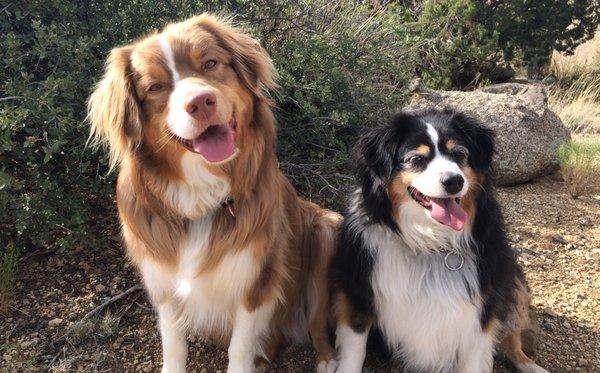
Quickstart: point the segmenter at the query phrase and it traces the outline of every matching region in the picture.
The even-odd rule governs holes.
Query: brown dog
[[[274,149],[275,125],[267,90],[275,88],[274,68],[267,54],[255,40],[231,27],[227,22],[209,15],[203,15],[169,26],[162,31],[111,52],[104,77],[89,100],[89,114],[92,138],[109,146],[112,167],[120,166],[117,190],[117,202],[128,254],[141,272],[146,287],[158,311],[163,350],[163,372],[185,371],[187,351],[186,331],[229,343],[229,372],[252,372],[256,357],[273,358],[280,344],[305,339],[309,334],[317,353],[318,371],[335,370],[334,353],[327,337],[328,290],[327,270],[334,245],[335,230],[340,219],[338,215],[299,198],[289,181],[279,170]]]

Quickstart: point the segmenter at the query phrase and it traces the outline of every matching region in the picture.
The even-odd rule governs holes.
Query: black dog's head
[[[402,220],[420,221],[435,228],[450,228],[455,231],[461,231],[473,218],[475,211],[475,201],[483,182],[489,177],[494,146],[493,132],[465,115],[448,111],[430,111],[416,114],[400,113],[389,123],[371,130],[360,139],[356,149],[357,176],[361,190],[364,207],[372,218],[385,224],[396,231],[404,226]]]

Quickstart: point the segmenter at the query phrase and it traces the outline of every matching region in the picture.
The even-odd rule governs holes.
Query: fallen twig
[[[0,102],[3,101],[16,100],[20,100],[25,98],[21,96],[9,96],[7,97],[0,97]]]
[[[140,285],[136,285],[131,287],[123,292],[112,297],[99,305],[89,312],[82,318],[68,329],[66,333],[56,340],[54,343],[61,343],[65,341],[67,337],[71,334],[73,330],[76,330],[79,325],[81,325],[101,313],[105,309],[109,306],[133,294],[143,290],[143,287]]]

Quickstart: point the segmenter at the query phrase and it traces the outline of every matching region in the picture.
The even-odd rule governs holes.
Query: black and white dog
[[[366,133],[357,144],[356,157],[357,189],[350,203],[339,241],[338,252],[332,262],[331,275],[335,290],[334,305],[338,324],[336,334],[339,363],[338,373],[361,372],[366,352],[367,338],[372,327],[378,329],[389,352],[403,363],[407,371],[430,372],[491,372],[496,344],[501,341],[507,356],[521,372],[546,372],[523,353],[522,334],[529,330],[529,295],[523,274],[506,239],[501,211],[494,194],[491,164],[494,147],[493,132],[464,115],[450,111],[433,111],[416,114],[400,113],[389,123]]]

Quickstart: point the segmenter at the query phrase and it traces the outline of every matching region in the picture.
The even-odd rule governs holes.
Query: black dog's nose
[[[445,190],[450,194],[455,194],[459,192],[462,188],[464,184],[464,178],[460,174],[452,173],[444,173],[441,178],[441,182]]]

